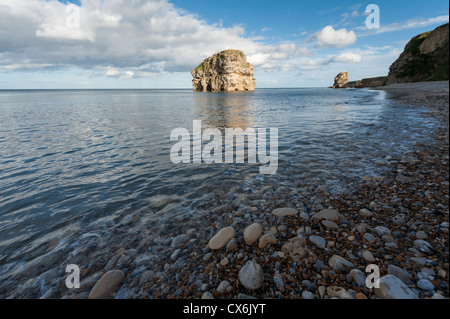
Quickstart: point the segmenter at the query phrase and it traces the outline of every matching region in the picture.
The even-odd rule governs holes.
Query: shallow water
[[[229,189],[236,185],[244,184],[246,188],[259,187],[272,180],[282,187],[285,180],[295,180],[297,184],[321,183],[332,193],[343,192],[349,179],[376,175],[376,161],[388,156],[400,156],[409,151],[416,142],[427,143],[436,121],[427,116],[425,108],[399,105],[382,91],[358,90],[333,90],[322,88],[308,89],[265,89],[242,93],[196,93],[189,90],[116,90],[0,91],[0,276],[19,263],[65,248],[77,249],[78,241],[90,236],[95,238],[97,228],[109,226],[114,218],[145,208],[155,213],[155,218],[168,214],[195,214],[193,207],[199,207],[205,195],[217,189]],[[203,127],[230,128],[279,128],[279,161],[277,173],[273,176],[259,175],[259,164],[172,164],[169,151],[174,144],[169,138],[172,130],[179,127],[188,129],[192,133],[192,120],[202,120]],[[54,237],[60,239],[56,245],[48,245]]]

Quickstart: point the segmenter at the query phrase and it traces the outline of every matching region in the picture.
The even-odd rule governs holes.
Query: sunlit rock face
[[[192,82],[194,91],[207,92],[214,92],[247,91],[252,91],[255,89],[256,81],[254,77],[254,69],[252,65],[248,63],[245,55],[242,51],[236,50],[225,50],[214,55],[206,59],[198,66],[191,71],[193,78]]]

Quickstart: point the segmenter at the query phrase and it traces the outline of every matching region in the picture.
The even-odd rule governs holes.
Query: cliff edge
[[[390,66],[388,77],[386,85],[397,83],[422,82],[425,81],[440,81],[449,80],[449,25],[448,23],[439,27],[432,31],[423,33],[416,36],[409,41],[400,57]]]

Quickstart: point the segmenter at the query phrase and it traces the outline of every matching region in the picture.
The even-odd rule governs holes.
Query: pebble
[[[429,253],[432,252],[432,247],[430,243],[424,240],[418,239],[413,242],[414,247],[425,253]]]
[[[217,293],[222,294],[226,293],[228,288],[232,286],[231,285],[229,281],[225,280],[223,282],[222,280],[216,290]]]
[[[425,290],[430,291],[435,289],[434,285],[428,280],[426,279],[421,279],[417,282],[417,286],[421,289]]]
[[[183,243],[189,240],[189,236],[185,234],[181,234],[177,236],[172,240],[171,246],[172,248],[176,248],[177,247]]]
[[[395,225],[399,226],[405,223],[405,218],[403,216],[399,215],[395,216],[392,220],[392,221]]]
[[[319,212],[314,214],[311,218],[314,220],[320,221],[324,219],[327,220],[337,222],[339,221],[339,214],[337,210],[325,209]]]
[[[302,299],[306,299],[309,300],[315,299],[315,298],[314,294],[309,291],[303,291],[302,294]]]
[[[298,214],[298,210],[291,208],[279,208],[272,211],[272,214],[278,217],[293,216],[297,215]]]
[[[332,269],[336,271],[344,271],[349,268],[355,268],[355,265],[351,262],[342,257],[337,255],[333,255],[329,260],[329,264]]]
[[[392,275],[398,278],[404,283],[407,285],[411,285],[413,283],[409,276],[411,276],[409,272],[397,266],[390,264],[392,265],[389,265],[387,270],[389,275]]]
[[[262,285],[264,280],[264,275],[262,267],[259,264],[252,260],[247,262],[241,269],[238,274],[239,281],[244,287],[248,289],[253,290],[259,289]]]
[[[176,249],[171,255],[170,257],[172,261],[176,261],[181,253],[182,251],[182,249]]]
[[[327,289],[327,294],[330,298],[347,299],[353,299],[353,296],[343,288],[342,287],[332,286]]]
[[[436,293],[430,298],[433,299],[438,299],[436,300],[443,299],[448,299],[446,298],[442,295],[438,293]]]
[[[220,265],[223,266],[224,266],[228,265],[229,261],[230,260],[226,257],[224,258],[220,261]]]
[[[326,240],[322,237],[313,235],[309,237],[309,241],[314,244],[317,248],[322,249],[324,249],[326,246]]]
[[[228,251],[232,251],[236,250],[238,246],[237,247],[237,242],[235,238],[233,238],[227,243],[226,248]]]
[[[125,273],[121,270],[112,270],[107,272],[100,278],[91,291],[88,296],[88,299],[100,299],[104,298],[113,292],[118,288],[125,278]]]
[[[361,209],[359,212],[360,215],[367,218],[370,217],[374,216],[373,215],[373,214],[370,210],[366,209]]]
[[[365,294],[361,293],[357,293],[355,297],[355,299],[361,300],[368,299],[368,298]]]
[[[380,288],[375,287],[375,292],[376,296],[382,299],[418,299],[418,296],[407,286],[399,279],[396,277],[391,275],[387,275],[380,278],[379,282]]]
[[[243,233],[244,238],[244,242],[245,241],[247,245],[252,245],[258,240],[262,233],[263,227],[258,223],[254,223],[246,228],[245,229]]]
[[[383,226],[378,226],[374,228],[376,229],[375,230],[378,236],[381,237],[384,235],[390,235],[391,233],[391,231],[387,228]]]
[[[319,286],[319,288],[318,289],[320,298],[323,299],[325,295],[326,289],[326,287],[324,286]]]
[[[277,239],[270,233],[266,233],[259,237],[259,242],[258,247],[261,249],[265,248],[268,244],[275,244],[277,243]]]
[[[201,299],[208,299],[206,300],[210,299],[214,299],[214,296],[208,291],[207,291],[203,293]]]
[[[361,270],[354,268],[356,269],[352,269],[349,274],[350,277],[352,282],[354,283],[359,287],[364,287],[366,283],[366,276]]]
[[[212,238],[211,239],[208,244],[209,248],[213,250],[217,250],[223,247],[235,236],[235,232],[233,228],[234,227],[226,227],[222,229]]]
[[[300,214],[300,216],[303,220],[308,221],[310,220],[310,216],[306,213],[304,213],[304,212]]]
[[[284,282],[282,278],[279,274],[275,274],[273,278],[274,283],[278,290],[283,293],[285,290],[285,286]]]
[[[327,220],[323,220],[321,223],[328,229],[330,229],[335,230],[339,228],[339,227],[335,222]]]
[[[416,234],[416,238],[421,239],[427,239],[428,237],[428,235],[423,231],[418,231]]]
[[[375,237],[371,234],[369,233],[365,233],[363,236],[363,238],[369,242],[370,243],[374,242],[375,241]]]
[[[366,250],[365,252],[364,250],[363,257],[367,262],[371,263],[375,262],[375,259],[373,255],[370,251]]]

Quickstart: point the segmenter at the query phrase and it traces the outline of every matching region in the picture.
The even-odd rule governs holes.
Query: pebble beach
[[[65,242],[58,240],[43,241],[41,250],[28,252],[36,257],[32,262],[2,272],[0,298],[89,299],[107,298],[126,299],[265,299],[406,299],[449,299],[449,144],[448,109],[449,97],[448,82],[393,85],[380,88],[399,103],[409,105],[423,105],[429,107],[429,116],[440,120],[433,136],[434,142],[427,145],[416,143],[414,150],[401,156],[387,156],[375,164],[380,168],[378,176],[365,176],[361,179],[349,178],[346,182],[348,191],[340,194],[330,193],[318,183],[306,184],[292,181],[282,185],[272,182],[250,190],[243,185],[208,192],[208,200],[197,199],[197,213],[169,216],[163,215],[170,205],[176,205],[174,198],[162,196],[153,202],[153,206],[162,208],[160,215],[147,217],[144,210],[131,212],[124,217],[111,218],[103,232],[86,233],[72,254],[44,254],[48,248],[66,249]],[[80,289],[67,289],[65,283],[67,264],[80,265]],[[366,282],[368,265],[376,265],[380,275],[379,288],[368,288]]]

